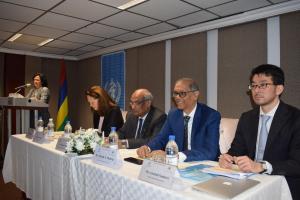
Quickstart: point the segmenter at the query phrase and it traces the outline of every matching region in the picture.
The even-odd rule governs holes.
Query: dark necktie
[[[138,128],[135,139],[138,138],[142,137],[141,136],[141,133],[143,121],[143,118],[139,118],[138,122],[139,120],[138,124]]]
[[[184,150],[188,150],[188,124],[190,117],[188,116],[184,116]]]

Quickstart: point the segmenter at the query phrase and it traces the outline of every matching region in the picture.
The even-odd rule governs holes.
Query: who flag
[[[63,59],[61,62],[61,69],[59,83],[59,88],[60,86],[59,92],[58,107],[57,120],[56,125],[57,123],[56,130],[59,131],[63,131],[66,123],[69,120],[68,115],[68,103],[67,88],[66,69],[65,64]]]

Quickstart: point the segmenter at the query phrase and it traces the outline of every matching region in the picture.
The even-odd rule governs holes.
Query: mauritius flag
[[[57,126],[56,127],[57,131],[63,131],[66,123],[67,120],[68,122],[68,103],[67,88],[66,69],[65,64],[63,59],[61,62],[61,68],[60,77],[59,88],[60,86],[59,93],[58,106],[57,123],[56,121]]]

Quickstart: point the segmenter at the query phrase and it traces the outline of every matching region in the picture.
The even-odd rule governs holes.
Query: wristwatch
[[[265,173],[268,169],[267,170],[267,165],[265,161],[261,161],[260,163],[262,164],[263,171],[259,172],[261,174]]]

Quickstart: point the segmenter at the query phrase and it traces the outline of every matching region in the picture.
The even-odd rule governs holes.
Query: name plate
[[[44,132],[36,131],[33,137],[33,142],[40,143],[41,144],[45,142],[46,140]]]
[[[63,152],[66,152],[67,143],[70,141],[70,138],[62,136],[60,138],[59,136],[55,149]]]
[[[106,166],[112,168],[117,169],[121,167],[122,165],[122,160],[120,159],[120,155],[118,149],[111,148],[107,147],[104,147],[97,145],[94,154],[93,161],[98,164]]]
[[[177,168],[176,166],[170,165],[163,163],[152,161],[153,160],[144,159],[143,165],[139,175],[139,179],[168,189],[171,189],[173,185],[174,181],[175,175]]]
[[[26,134],[26,138],[33,139],[35,132],[36,132],[35,129],[31,128],[29,128],[27,133]]]

